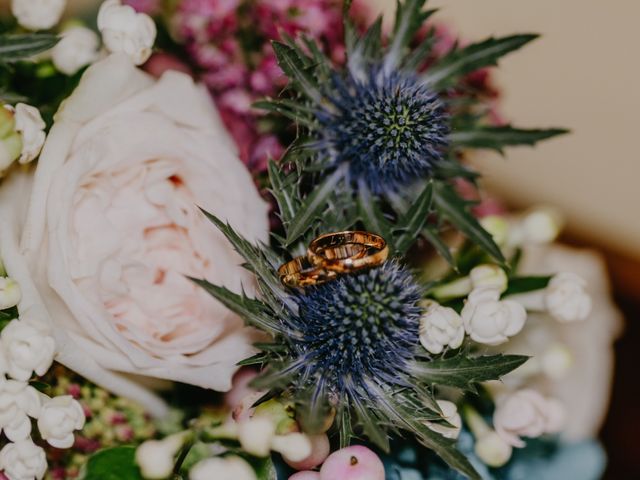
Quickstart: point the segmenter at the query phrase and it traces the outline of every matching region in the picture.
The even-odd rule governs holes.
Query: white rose
[[[152,19],[144,13],[138,13],[130,6],[121,4],[120,0],[106,0],[100,7],[97,22],[105,46],[111,53],[123,53],[129,56],[136,65],[140,65],[146,61],[151,54],[156,35],[156,28]]]
[[[486,264],[475,267],[472,269],[469,275],[473,289],[484,287],[489,287],[498,289],[501,293],[507,290],[508,284],[508,278],[504,270],[496,265]]]
[[[85,417],[84,412],[80,404],[70,396],[60,396],[49,399],[45,402],[39,415],[37,425],[43,439],[47,441],[51,446],[62,449],[71,447],[74,442],[74,430],[79,430],[83,428],[85,421]]]
[[[257,476],[252,468],[246,461],[239,457],[235,456],[228,456],[226,457],[216,457],[203,460],[196,464],[189,473],[189,480],[257,480]]]
[[[28,438],[31,432],[31,421],[28,417],[37,418],[41,411],[41,404],[40,395],[37,390],[30,386],[26,383],[13,380],[0,379],[0,429],[7,437],[10,441],[18,441]]]
[[[30,30],[46,30],[55,26],[59,21],[64,11],[66,4],[66,0],[12,0],[11,5],[12,14],[15,16],[20,26]]]
[[[446,346],[455,349],[461,346],[465,332],[462,319],[456,311],[450,308],[441,306],[435,302],[427,302],[425,311],[420,320],[419,338],[421,343],[426,350],[433,354],[438,354],[442,352]]]
[[[500,300],[500,289],[483,287],[474,290],[470,293],[461,314],[466,331],[475,342],[490,345],[496,345],[506,342],[508,338],[519,333],[524,326],[527,314],[523,306],[514,301],[506,300]]]
[[[44,144],[46,137],[45,131],[46,125],[40,114],[39,110],[32,106],[20,103],[15,106],[15,130],[21,134],[22,142],[22,150],[18,161],[23,164],[28,163],[38,157]],[[4,107],[13,110],[12,107],[6,106]]]
[[[7,309],[16,306],[19,302],[21,298],[21,291],[18,284],[12,279],[8,277],[0,277],[0,310]]]
[[[52,60],[57,70],[67,75],[73,75],[82,68],[94,62],[98,57],[99,39],[96,33],[91,29],[81,26],[74,26],[62,32],[62,38],[51,51]]]
[[[23,381],[28,381],[34,372],[41,376],[45,374],[52,364],[55,350],[55,340],[50,334],[46,326],[21,320],[13,320],[0,332],[0,342],[5,353],[8,374],[15,379]]]
[[[4,474],[11,480],[30,480],[34,479],[41,480],[46,472],[47,468],[46,454],[42,448],[34,444],[30,438],[16,443],[10,443],[0,450],[0,469],[4,469]]]
[[[206,88],[196,86],[188,75],[169,71],[158,81],[138,70],[125,55],[112,55],[88,68],[75,92],[64,103],[56,117],[34,175],[32,171],[15,172],[0,187],[0,246],[7,271],[20,284],[24,298],[19,306],[22,318],[30,317],[50,323],[59,349],[57,360],[106,389],[141,402],[152,414],[163,415],[167,405],[142,385],[114,372],[125,372],[189,383],[222,391],[229,390],[237,362],[254,353],[255,331],[243,327],[243,321],[184,276],[203,278],[237,292],[253,292],[255,278],[240,265],[244,262],[225,238],[202,214],[196,204],[230,222],[249,242],[268,241],[267,205],[260,197],[214,107]]]
[[[462,426],[462,420],[455,403],[445,400],[437,400],[437,403],[443,415],[443,419],[448,422],[451,426],[432,422],[427,422],[428,428],[436,432],[449,439],[457,439],[460,433]]]
[[[520,437],[535,438],[548,433],[558,433],[563,426],[564,410],[562,406],[557,400],[545,398],[535,390],[525,389],[508,395],[497,402],[493,418],[494,426],[496,431],[504,441],[515,447],[521,448],[525,446],[525,442]]]
[[[185,443],[185,433],[179,433],[170,436],[162,440],[152,440],[144,442],[136,449],[135,458],[136,463],[139,467],[144,478],[151,480],[164,479],[170,476],[175,466],[175,456]]]
[[[554,276],[547,287],[545,294],[545,304],[548,311],[554,318],[561,322],[569,322],[585,320],[591,312],[592,306],[591,298],[585,290],[586,282],[583,278],[573,273],[561,273]]]

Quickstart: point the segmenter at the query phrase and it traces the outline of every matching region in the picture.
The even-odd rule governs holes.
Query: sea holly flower
[[[337,66],[315,42],[307,38],[297,40],[287,37],[273,45],[280,66],[289,79],[288,98],[257,103],[258,107],[284,115],[298,124],[300,135],[283,159],[317,182],[324,181],[313,201],[301,205],[290,221],[287,244],[291,245],[311,228],[314,220],[322,216],[334,203],[337,182],[364,204],[381,203],[382,207],[391,206],[396,218],[403,218],[429,182],[433,184],[433,201],[428,213],[435,213],[439,223],[429,232],[418,231],[442,251],[438,225],[447,220],[499,261],[504,262],[503,255],[490,236],[479,225],[470,210],[471,205],[454,190],[455,180],[462,178],[473,179],[478,175],[458,163],[461,152],[468,148],[488,148],[500,151],[508,145],[532,144],[565,132],[561,129],[539,130],[524,130],[506,126],[493,126],[480,98],[461,98],[453,92],[463,79],[473,72],[496,64],[498,59],[535,39],[536,35],[517,35],[501,38],[495,38],[462,47],[456,44],[446,53],[433,51],[438,36],[433,28],[415,45],[414,41],[434,10],[423,10],[426,0],[408,0],[400,3],[394,29],[388,39],[384,38],[381,18],[361,37],[346,20],[346,63]],[[379,224],[380,214],[365,215],[365,226]],[[295,100],[290,100],[292,90],[296,95]]]

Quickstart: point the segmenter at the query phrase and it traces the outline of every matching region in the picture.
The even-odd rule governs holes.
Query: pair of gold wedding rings
[[[380,265],[385,262],[389,254],[389,250],[385,240],[380,236],[372,233],[361,231],[346,231],[326,234],[315,239],[310,243],[306,256],[298,257],[283,265],[277,271],[283,284],[292,288],[298,288],[316,285],[336,279],[339,275],[351,273]]]

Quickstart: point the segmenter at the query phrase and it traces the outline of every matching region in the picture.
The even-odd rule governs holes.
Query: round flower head
[[[375,67],[365,76],[358,78],[350,74],[345,78],[334,77],[333,91],[327,95],[329,103],[317,112],[316,116],[321,126],[321,146],[329,148],[336,164],[348,163],[352,180],[362,181],[374,192],[395,191],[419,178],[427,177],[442,158],[448,144],[449,121],[443,104],[435,94],[415,76],[400,72],[386,74],[379,68]]]
[[[402,374],[413,354],[418,338],[420,310],[417,304],[420,298],[419,288],[408,271],[393,261],[382,266],[357,275],[348,275],[309,290],[307,294],[298,296],[299,315],[291,320],[292,328],[300,333],[299,337],[292,340],[292,348],[297,354],[294,364],[301,379],[308,381],[318,389],[342,399],[369,400],[368,384],[372,381],[378,384],[397,385],[402,383]]]

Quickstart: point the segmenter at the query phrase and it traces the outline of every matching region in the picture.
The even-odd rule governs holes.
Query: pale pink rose
[[[268,233],[267,206],[256,190],[204,87],[197,87],[189,76],[169,70],[157,81],[133,66],[125,56],[115,54],[87,69],[78,88],[59,111],[36,170],[13,175],[1,188],[0,220],[3,226],[0,243],[8,272],[22,287],[23,299],[19,307],[23,317],[35,316],[52,324],[60,354],[57,360],[113,392],[139,400],[155,413],[163,413],[164,405],[150,392],[114,372],[123,372],[184,382],[221,391],[229,390],[236,363],[253,353],[254,334],[238,318],[185,276],[203,278],[237,292],[253,292],[254,278],[240,265],[243,261],[219,231],[199,212],[198,205],[229,222],[250,241],[266,241]]]

